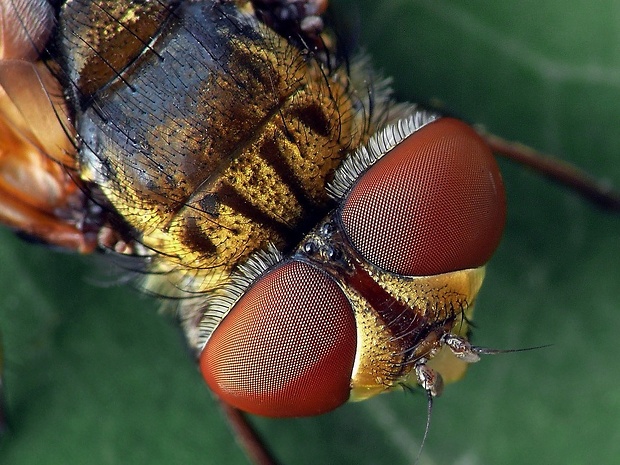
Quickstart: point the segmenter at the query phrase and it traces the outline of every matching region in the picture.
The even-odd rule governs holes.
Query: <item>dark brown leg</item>
[[[248,421],[244,413],[222,402],[219,404],[227,418],[228,422],[232,428],[237,440],[244,450],[247,456],[252,463],[256,465],[277,465],[278,463],[271,454],[266,445],[259,436],[252,425]]]
[[[611,212],[620,213],[620,192],[614,190],[612,186],[606,184],[594,178],[589,174],[566,162],[540,153],[522,144],[508,141],[491,134],[481,132],[482,136],[495,153],[533,169],[546,177],[575,191],[599,207]]]

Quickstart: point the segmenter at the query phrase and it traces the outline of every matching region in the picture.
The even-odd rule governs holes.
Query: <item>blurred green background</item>
[[[491,347],[512,348],[554,344],[542,350],[488,357],[471,369],[464,381],[450,386],[435,404],[430,433],[420,464],[613,464],[620,458],[620,374],[617,345],[620,309],[620,218],[603,214],[573,195],[516,166],[502,162],[510,207],[505,238],[491,262],[477,309],[475,343]],[[126,287],[111,284],[98,260],[59,253],[19,241],[7,231],[0,232],[0,322],[6,358],[6,383],[12,430],[0,447],[1,464],[247,464],[186,352],[181,337],[172,324],[157,313],[157,302]],[[433,102],[468,121],[481,123],[497,134],[520,141],[573,162],[620,188],[620,2],[611,0],[591,2],[572,0],[523,1],[519,2],[424,0],[332,0],[374,59],[376,66],[392,77],[399,99]],[[351,404],[320,418],[292,420],[255,420],[284,464],[413,464],[424,428],[426,404],[422,395],[396,393],[359,404]]]

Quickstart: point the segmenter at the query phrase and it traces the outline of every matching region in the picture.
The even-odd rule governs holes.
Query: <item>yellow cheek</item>
[[[447,347],[442,347],[440,337],[446,332],[467,338],[468,328],[467,320],[472,316],[473,306],[484,277],[485,269],[482,267],[427,277],[399,277],[385,273],[375,273],[374,277],[381,286],[398,301],[406,304],[409,312],[400,312],[394,320],[387,319],[360,297],[347,290],[355,310],[358,332],[358,350],[352,378],[351,401],[363,400],[406,384],[418,384],[412,371],[415,361],[424,358],[429,360],[428,366],[438,371],[446,382],[458,381],[464,374],[468,365],[454,356]],[[411,333],[416,332],[423,335],[420,339],[403,337],[395,327],[409,327]],[[410,320],[403,324],[403,319]]]

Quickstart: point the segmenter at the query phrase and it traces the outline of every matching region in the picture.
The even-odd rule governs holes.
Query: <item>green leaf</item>
[[[435,402],[429,436],[420,464],[555,464],[614,463],[620,455],[617,423],[620,416],[620,372],[617,368],[617,329],[620,325],[620,219],[598,211],[574,195],[513,164],[501,162],[510,206],[504,240],[488,267],[487,278],[477,305],[475,343],[496,348],[520,348],[553,343],[545,349],[484,358]],[[0,463],[8,465],[85,463],[92,464],[143,463],[228,464],[247,463],[186,352],[180,334],[168,319],[157,314],[158,302],[122,286],[100,286],[112,280],[99,260],[58,253],[17,240],[6,230],[0,234],[0,328],[3,336],[7,401],[12,428],[0,447]],[[434,103],[468,121],[485,125],[490,131],[557,155],[620,187],[620,35],[618,2],[603,0],[596,3],[575,1],[515,2],[424,0],[332,0],[374,59],[376,66],[392,77],[399,99]],[[413,464],[424,430],[426,406],[424,396],[396,393],[348,406],[316,419],[255,421],[283,463]]]

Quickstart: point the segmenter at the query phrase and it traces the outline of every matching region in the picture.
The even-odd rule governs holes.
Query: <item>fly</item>
[[[482,139],[461,123],[412,107],[392,105],[388,92],[377,88],[367,96],[354,90],[359,78],[344,72],[313,26],[295,31],[303,47],[285,41],[243,12],[250,4],[210,3],[148,6],[67,2],[60,15],[60,30],[73,32],[59,37],[60,59],[71,103],[68,109],[53,107],[56,113],[76,114],[78,156],[65,164],[90,195],[75,191],[80,208],[72,200],[60,221],[80,226],[76,249],[108,248],[129,257],[142,255],[148,273],[146,288],[179,301],[178,316],[209,385],[220,397],[238,408],[269,416],[297,416],[327,412],[350,398],[361,399],[407,384],[421,385],[430,397],[441,393],[441,377],[457,379],[482,350],[468,345],[468,324],[486,263],[499,240],[504,220],[502,180]],[[416,232],[415,213],[421,208],[430,223],[447,224],[447,237],[439,240],[421,230],[403,242],[400,227]],[[202,66],[204,81],[177,81],[189,86],[181,98],[166,92],[171,79],[197,74]],[[449,163],[433,169],[451,176],[419,175],[417,165],[406,163],[420,152],[420,167],[437,157]],[[474,164],[455,167],[433,141],[443,138],[458,149],[456,160],[472,158]],[[110,24],[109,41],[102,45],[82,40],[99,24]],[[419,203],[397,199],[419,188],[416,200],[436,186],[449,196],[442,205],[438,193]],[[442,351],[463,362],[431,367]],[[326,312],[331,319],[320,332],[306,331]],[[188,105],[205,112],[202,120],[186,112],[184,95],[192,97]],[[193,49],[210,52],[183,62],[184,53]],[[272,330],[280,339],[274,347],[261,340]],[[147,112],[137,110],[145,99],[154,106]],[[483,240],[467,239],[469,230],[477,230]],[[395,198],[382,193],[382,186],[392,186]],[[318,40],[308,56],[298,52]],[[420,187],[402,181],[422,178]],[[311,312],[290,320],[298,309]],[[71,135],[71,125],[63,124],[63,133]],[[460,174],[479,173],[475,181]],[[300,362],[298,374],[287,368]]]

